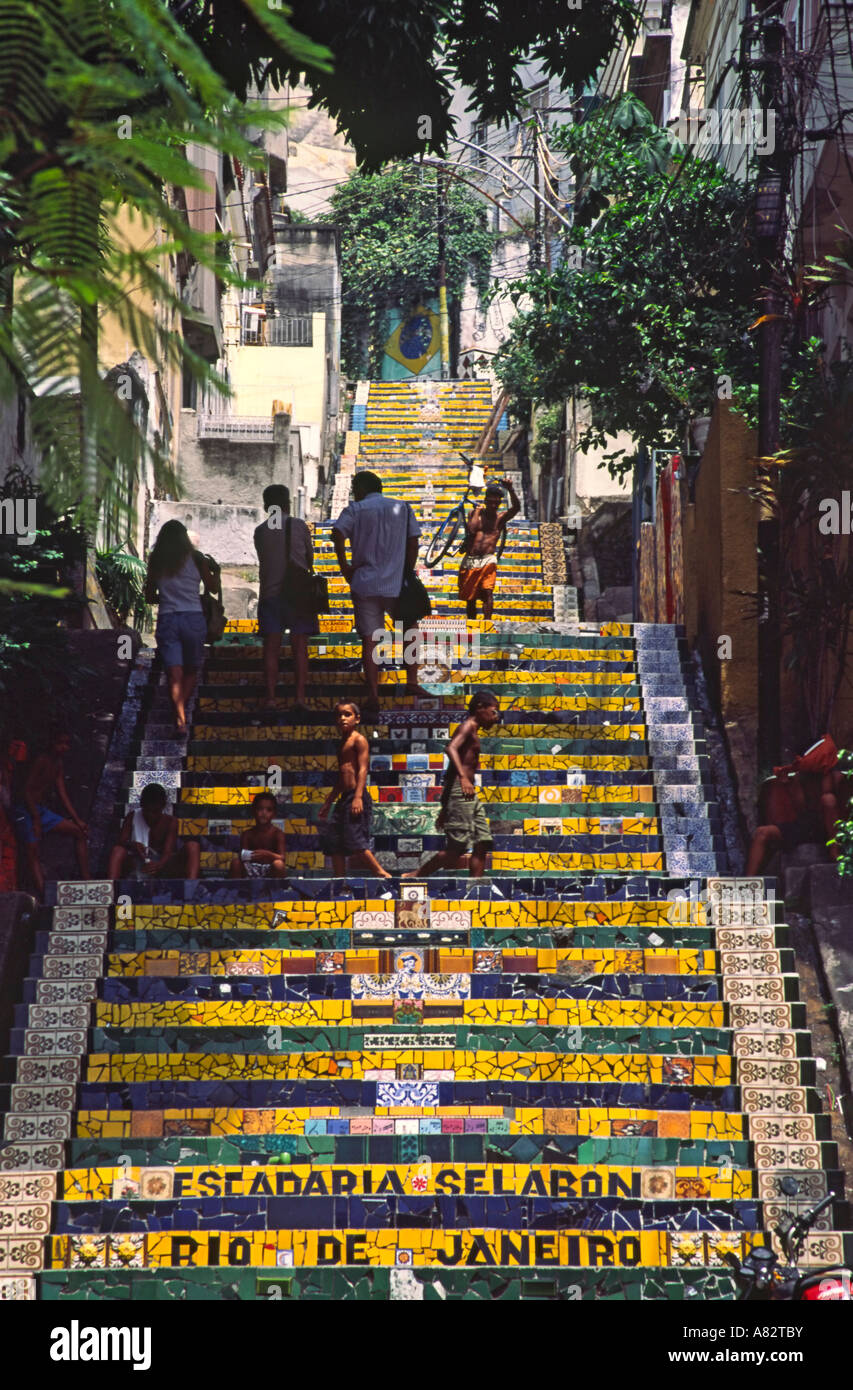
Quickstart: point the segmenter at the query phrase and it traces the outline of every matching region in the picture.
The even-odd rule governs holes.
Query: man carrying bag
[[[425,616],[422,587],[414,572],[418,556],[420,527],[408,503],[384,496],[379,476],[365,470],[355,474],[352,487],[353,500],[333,524],[332,537],[341,573],[350,585],[356,629],[362,640],[363,662],[369,698],[361,706],[362,715],[375,718],[379,710],[378,677],[375,649],[384,634],[385,613],[407,624],[407,651],[419,617]],[[406,692],[413,695],[429,694],[418,686],[418,666],[416,662],[406,664]],[[346,541],[350,542],[351,560],[346,555]]]
[[[254,542],[259,564],[258,625],[262,639],[265,692],[262,702],[262,712],[270,717],[280,711],[276,701],[281,640],[284,630],[289,631],[293,661],[296,703],[292,712],[297,715],[308,715],[305,690],[308,671],[307,637],[319,633],[318,613],[328,609],[328,600],[325,579],[313,573],[313,550],[309,528],[302,519],[290,517],[290,491],[285,485],[271,485],[264,490],[262,503],[267,517],[254,531]]]

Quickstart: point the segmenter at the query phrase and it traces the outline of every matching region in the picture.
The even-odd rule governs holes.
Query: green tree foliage
[[[0,391],[32,393],[35,442],[45,456],[42,477],[58,507],[77,506],[77,518],[90,526],[105,479],[96,471],[117,457],[138,457],[144,445],[116,392],[101,379],[98,362],[98,314],[115,313],[128,339],[154,360],[189,367],[199,380],[211,375],[209,369],[168,326],[169,309],[191,317],[164,265],[180,252],[227,278],[229,272],[216,237],[190,228],[178,189],[207,187],[184,155],[187,138],[251,164],[262,157],[243,133],[249,123],[262,127],[276,122],[263,104],[249,108],[239,101],[160,0],[5,0],[0,11]],[[296,37],[284,18],[258,0],[245,0],[272,43],[303,61],[325,62],[317,46]],[[120,209],[152,233],[142,248],[121,237],[115,220]],[[161,306],[158,319],[139,305],[147,301]]]
[[[827,367],[821,360],[822,343],[813,338],[804,345],[811,358],[808,369],[795,378],[793,392],[784,399],[788,445],[775,457],[762,460],[749,494],[762,504],[764,514],[776,518],[779,530],[778,592],[782,634],[785,640],[784,664],[796,681],[803,742],[819,738],[831,727],[847,674],[853,611],[853,547],[843,528],[844,500],[853,476],[853,363],[842,361]],[[761,600],[755,593],[746,596],[755,601],[754,617],[761,612]]]
[[[231,90],[244,97],[251,82],[262,90],[268,81],[279,87],[305,79],[313,90],[311,105],[326,108],[355,148],[360,165],[374,171],[387,161],[426,151],[443,154],[456,125],[449,108],[454,81],[472,89],[471,106],[483,120],[503,121],[515,114],[524,89],[521,67],[537,61],[543,73],[579,93],[610,54],[622,34],[635,34],[643,5],[630,0],[522,0],[384,0],[294,0],[279,7],[298,30],[334,53],[333,69],[324,68],[291,47],[271,44],[263,10],[265,0],[169,0],[172,12]]]
[[[2,723],[7,734],[15,718],[20,729],[33,729],[53,716],[73,697],[76,673],[67,638],[60,624],[74,620],[81,608],[81,600],[63,585],[63,577],[71,566],[82,561],[84,537],[66,520],[53,518],[42,501],[38,509],[42,522],[30,545],[18,545],[14,537],[0,536],[0,708],[3,712]]]
[[[696,160],[671,135],[655,126],[645,107],[630,95],[582,124],[561,128],[552,141],[570,157],[577,186],[574,223],[563,250],[563,261],[554,273],[537,272],[512,285],[508,295],[521,310],[495,363],[504,386],[522,403],[559,401],[579,387],[590,405],[591,423],[580,440],[582,448],[604,445],[606,437],[621,430],[650,443],[681,439],[689,417],[709,413],[718,394],[718,377],[728,371],[737,382],[755,380],[755,343],[748,331],[754,315],[758,279],[750,231],[751,192],[709,161]],[[611,472],[625,471],[618,454],[611,456]]]
[[[437,175],[433,170],[415,165],[400,165],[376,175],[355,173],[331,197],[334,219],[341,230],[342,272],[342,359],[350,376],[380,375],[382,350],[388,331],[388,311],[391,304],[409,308],[436,292],[438,268]],[[487,217],[483,202],[457,185],[446,189],[446,284],[451,313],[457,308],[468,277],[483,294],[488,286],[494,235],[486,228]]]

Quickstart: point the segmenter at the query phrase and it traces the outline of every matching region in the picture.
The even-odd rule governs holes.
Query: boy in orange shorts
[[[511,480],[507,478],[502,484],[491,482],[486,485],[484,502],[475,506],[467,522],[465,546],[466,554],[460,566],[458,577],[459,595],[466,603],[466,614],[469,619],[476,618],[478,600],[482,605],[482,617],[490,619],[493,611],[494,591],[497,574],[497,549],[501,536],[510,520],[520,511],[520,503]],[[499,508],[504,499],[504,485],[509,493],[511,505],[506,511],[499,513]]]

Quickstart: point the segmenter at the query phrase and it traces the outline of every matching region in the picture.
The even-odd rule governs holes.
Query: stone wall
[[[265,519],[259,496],[257,506],[228,504],[220,505],[189,501],[156,501],[152,503],[150,534],[153,541],[162,525],[168,520],[178,519],[191,531],[198,533],[200,550],[210,554],[222,565],[247,566],[256,564],[256,556],[253,544],[253,530]]]
[[[260,506],[263,489],[271,483],[283,483],[289,487],[294,500],[302,479],[300,431],[291,428],[289,414],[278,414],[275,418],[273,439],[268,442],[252,442],[228,437],[197,438],[196,411],[184,409],[182,413],[178,475],[183,498],[187,503],[224,504],[246,507]]]

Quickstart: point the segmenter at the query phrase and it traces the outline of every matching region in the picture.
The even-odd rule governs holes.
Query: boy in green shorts
[[[429,859],[419,870],[406,874],[404,878],[424,877],[440,869],[468,868],[470,877],[483,876],[487,856],[493,845],[489,822],[482,804],[477,798],[475,777],[479,769],[480,742],[479,730],[492,728],[501,719],[497,699],[491,691],[483,689],[476,692],[469,702],[466,716],[450,741],[447,750],[449,765],[446,771],[437,828],[445,830],[446,848]]]

